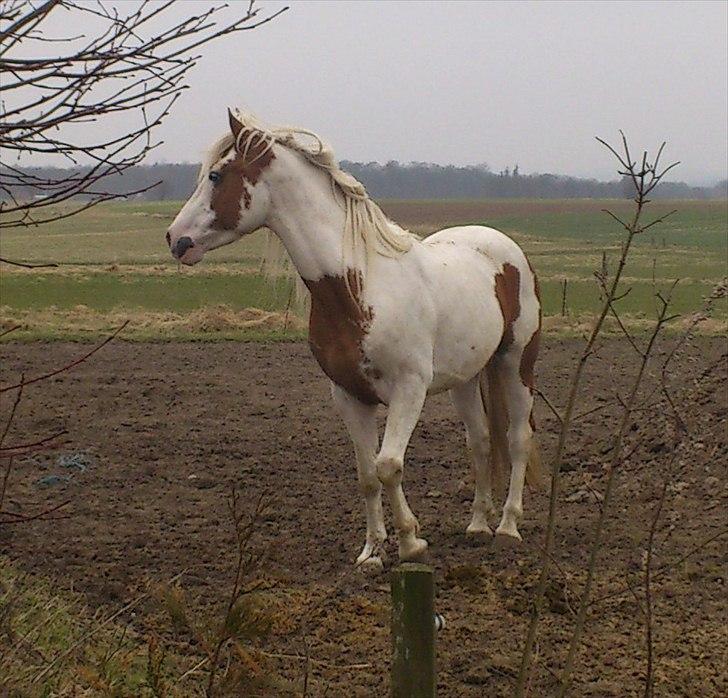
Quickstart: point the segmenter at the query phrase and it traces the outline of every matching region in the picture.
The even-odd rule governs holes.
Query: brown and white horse
[[[405,451],[427,395],[447,390],[466,427],[475,473],[475,493],[469,534],[492,534],[487,519],[495,513],[492,491],[500,473],[510,467],[509,489],[496,534],[521,539],[516,525],[522,514],[524,479],[536,479],[538,459],[533,430],[534,365],[538,351],[541,315],[537,279],[518,244],[497,230],[475,225],[445,229],[421,240],[387,219],[359,182],[339,168],[330,149],[314,134],[300,129],[265,129],[250,116],[229,112],[230,131],[214,145],[201,169],[197,188],[169,228],[167,239],[172,254],[185,265],[197,264],[207,251],[229,244],[265,225],[280,240],[310,294],[309,340],[312,352],[331,383],[332,396],[354,444],[360,487],[366,503],[367,540],[356,564],[381,568],[380,545],[387,537],[380,498],[383,485],[391,504],[401,560],[417,559],[427,550],[427,542],[418,536],[420,527],[408,504],[402,486]],[[379,442],[375,411],[383,403],[388,409],[383,441]]]

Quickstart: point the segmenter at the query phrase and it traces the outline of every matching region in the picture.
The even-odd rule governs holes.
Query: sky
[[[190,87],[156,135],[165,140],[153,160],[198,162],[209,144],[227,128],[226,107],[239,106],[255,112],[264,123],[302,126],[314,130],[333,145],[339,159],[363,161],[420,161],[460,165],[488,164],[495,171],[517,163],[522,173],[545,172],[614,179],[614,161],[593,138],[597,135],[614,142],[621,127],[637,151],[667,141],[667,157],[682,162],[674,178],[697,184],[712,183],[728,175],[728,2],[652,1],[479,2],[359,1],[258,0],[263,13],[290,5],[288,12],[257,30],[227,36],[207,47],[189,79]],[[184,0],[171,11],[180,15],[210,3],[199,0]],[[228,12],[243,12],[248,3],[237,0]]]

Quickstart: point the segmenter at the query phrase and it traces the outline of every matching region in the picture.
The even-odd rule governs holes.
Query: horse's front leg
[[[375,571],[383,569],[380,547],[387,537],[382,508],[381,487],[375,468],[375,458],[378,446],[378,437],[376,419],[376,406],[363,404],[344,390],[332,383],[332,397],[345,424],[354,446],[357,464],[358,478],[360,490],[365,500],[367,533],[365,544],[355,564]]]
[[[390,399],[385,431],[381,449],[376,459],[376,473],[386,491],[392,507],[394,522],[398,535],[400,560],[413,560],[422,556],[427,550],[427,541],[417,537],[419,525],[408,504],[402,488],[404,455],[412,433],[421,413],[426,394],[426,385],[421,378],[414,376],[399,381]]]

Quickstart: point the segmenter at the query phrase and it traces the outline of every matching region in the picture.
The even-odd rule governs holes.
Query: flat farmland
[[[2,423],[13,413],[7,444],[35,444],[52,432],[66,434],[57,449],[16,458],[6,480],[8,512],[64,507],[58,519],[33,518],[24,526],[0,526],[0,618],[12,618],[12,634],[0,628],[0,675],[45,676],[20,695],[90,695],[153,696],[149,676],[153,645],[162,648],[169,697],[205,695],[205,644],[182,625],[169,600],[185,598],[183,609],[196,622],[219,619],[237,562],[228,502],[233,486],[247,506],[264,496],[273,506],[256,531],[256,545],[266,551],[260,590],[269,634],[252,642],[256,663],[271,681],[266,691],[229,694],[267,697],[309,696],[379,696],[388,694],[390,602],[386,576],[365,578],[351,567],[365,535],[351,442],[330,401],[329,386],[304,341],[306,321],[295,314],[289,278],[266,279],[260,261],[266,238],[262,232],[213,253],[195,269],[179,268],[170,258],[163,236],[180,203],[106,205],[41,229],[4,232],[1,256],[33,263],[59,263],[55,268],[25,269],[3,265],[0,287],[0,327],[22,327],[0,341],[0,385],[51,372],[84,354],[77,340],[94,341],[128,319],[125,335],[79,366],[25,389],[17,406],[13,390],[1,395]],[[661,414],[642,412],[661,388],[658,366],[680,341],[668,332],[657,343],[627,440],[600,556],[589,619],[574,676],[574,695],[613,698],[644,696],[643,572],[651,515],[663,506],[654,561],[655,696],[725,696],[728,678],[724,664],[726,460],[726,308],[723,300],[701,331],[683,344],[668,381],[688,427],[687,446],[673,462],[671,437]],[[430,544],[429,560],[436,571],[437,608],[448,624],[438,638],[438,694],[443,698],[511,696],[530,613],[549,507],[547,487],[527,490],[521,545],[512,551],[464,535],[472,499],[464,431],[446,394],[429,398],[407,453],[406,491]],[[560,407],[584,343],[578,338],[595,311],[599,296],[592,272],[617,262],[620,232],[601,208],[626,216],[628,201],[384,201],[388,215],[422,235],[452,224],[481,223],[505,230],[525,248],[542,282],[546,333],[536,370],[539,389]],[[626,339],[606,336],[585,370],[581,402],[563,462],[554,565],[540,629],[530,694],[553,696],[573,627],[620,413],[618,400],[629,391],[636,361]],[[726,202],[658,202],[652,215],[679,209],[660,229],[638,241],[624,277],[630,292],[621,302],[625,323],[638,330],[651,321],[655,293],[681,278],[675,297],[676,331],[726,275]],[[540,399],[534,411],[545,462],[557,448],[558,420]],[[386,542],[390,566],[396,558],[396,541]],[[567,281],[566,316],[560,314],[563,282]]]
[[[182,202],[133,202],[102,205],[73,217],[37,228],[4,231],[1,256],[36,264],[57,263],[59,267],[28,270],[4,265],[0,285],[0,320],[4,326],[21,324],[14,339],[91,339],[129,318],[128,339],[251,339],[301,337],[306,326],[294,309],[289,278],[265,279],[260,262],[267,234],[259,231],[240,242],[210,253],[195,269],[179,268],[170,258],[163,235]],[[607,208],[622,218],[628,216],[630,201],[574,200],[533,200],[385,201],[381,204],[390,217],[422,236],[444,227],[465,224],[485,224],[507,232],[524,248],[541,280],[546,331],[579,335],[598,303],[599,291],[592,274],[606,262],[608,269],[617,262],[621,232],[618,225],[601,210]],[[654,311],[654,293],[681,279],[674,296],[674,309],[684,317],[694,312],[726,273],[728,214],[725,201],[655,201],[648,216],[658,217],[676,208],[677,212],[638,240],[624,277],[631,291],[621,302],[621,312],[635,329],[645,326]],[[727,314],[724,303],[702,330],[709,333],[724,332]],[[566,314],[562,316],[562,293],[566,281]]]

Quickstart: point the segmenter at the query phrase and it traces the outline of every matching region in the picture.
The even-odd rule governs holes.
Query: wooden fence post
[[[393,569],[391,578],[392,611],[392,636],[393,650],[391,674],[392,698],[434,698],[436,694],[434,596],[434,575],[431,566],[415,563],[404,563]]]

